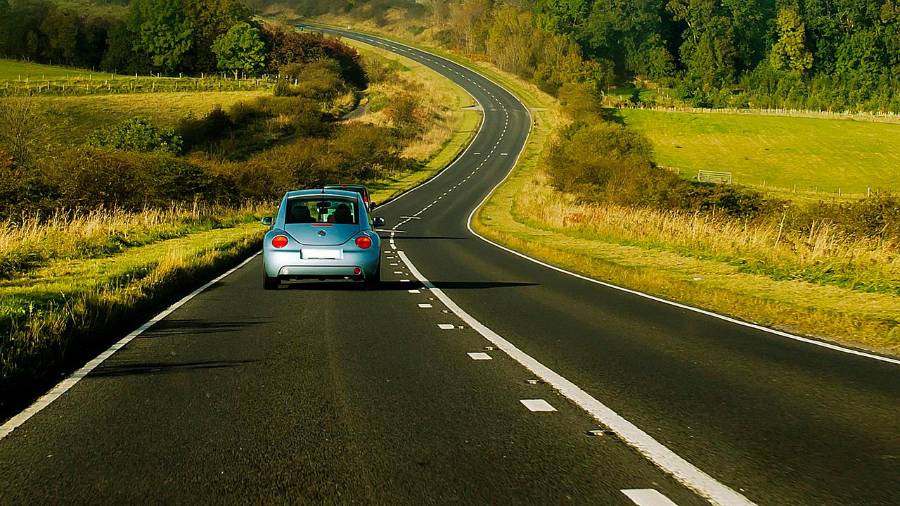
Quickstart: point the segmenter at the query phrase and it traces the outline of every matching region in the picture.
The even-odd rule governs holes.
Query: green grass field
[[[196,92],[146,93],[65,97],[34,97],[40,108],[43,121],[47,126],[46,135],[52,140],[67,144],[82,144],[87,136],[99,127],[116,124],[134,117],[150,118],[154,123],[165,126],[174,126],[180,118],[190,115],[200,117],[219,105],[225,108],[242,101],[250,101],[269,93],[264,91],[245,91],[241,92]]]
[[[49,80],[73,78],[92,78],[100,80],[114,78],[112,74],[69,67],[46,65],[7,59],[0,59],[0,80]]]
[[[862,121],[790,117],[744,114],[711,114],[622,109],[618,111],[627,126],[642,131],[653,142],[658,164],[679,169],[684,177],[695,177],[698,170],[731,171],[735,183],[779,191],[784,194],[834,193],[866,194],[868,188],[900,191],[900,124]]]

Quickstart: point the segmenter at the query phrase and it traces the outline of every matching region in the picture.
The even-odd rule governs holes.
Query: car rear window
[[[311,223],[352,224],[359,224],[359,217],[356,200],[337,197],[313,197],[295,198],[289,200],[285,216],[285,224]]]

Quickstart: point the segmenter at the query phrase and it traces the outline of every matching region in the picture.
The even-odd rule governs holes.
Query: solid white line
[[[676,504],[661,493],[654,489],[626,489],[620,491],[638,506],[677,506]]]
[[[526,408],[533,412],[553,412],[558,411],[546,401],[542,399],[525,399],[520,401]]]
[[[481,323],[461,308],[440,289],[423,276],[403,252],[400,257],[411,273],[449,309],[472,328],[501,350],[583,409],[601,423],[617,434],[621,439],[634,448],[661,469],[675,477],[681,483],[716,504],[727,505],[748,505],[752,504],[748,499],[708,475],[682,458],[576,385],[539,362]]]
[[[0,426],[0,441],[36,414],[48,406],[74,386],[108,358],[121,349],[134,339],[211,286],[243,267],[262,252],[257,252],[236,266],[205,284],[171,305],[135,330],[116,342],[106,350],[56,385],[49,392],[42,396],[27,408]]]

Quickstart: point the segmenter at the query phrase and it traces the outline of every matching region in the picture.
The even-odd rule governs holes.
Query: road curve
[[[366,35],[339,32],[344,36],[375,44],[426,64],[466,88],[484,108],[484,125],[467,151],[440,177],[384,207],[381,213],[396,230],[383,271],[385,285],[375,293],[333,283],[262,292],[258,257],[198,295],[111,356],[66,393],[0,441],[0,503],[161,501],[166,502],[359,502],[386,503],[501,502],[645,504],[658,493],[683,506],[704,501],[609,431],[589,435],[597,420],[532,374],[504,349],[485,340],[480,324],[561,376],[727,488],[761,504],[900,504],[900,367],[809,345],[605,287],[534,264],[474,237],[467,228],[468,214],[510,170],[531,126],[527,111],[510,93],[468,69],[414,49]],[[533,412],[525,406],[553,406],[554,412]],[[426,290],[415,274],[430,281]]]

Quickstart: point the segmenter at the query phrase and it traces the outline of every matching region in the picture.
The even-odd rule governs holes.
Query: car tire
[[[264,290],[275,290],[279,287],[280,283],[279,279],[276,277],[270,277],[264,273],[263,278],[263,286]]]
[[[379,286],[381,280],[380,275],[380,264],[376,268],[374,273],[371,277],[367,277],[364,281],[364,283],[367,289],[371,289],[376,288]]]

